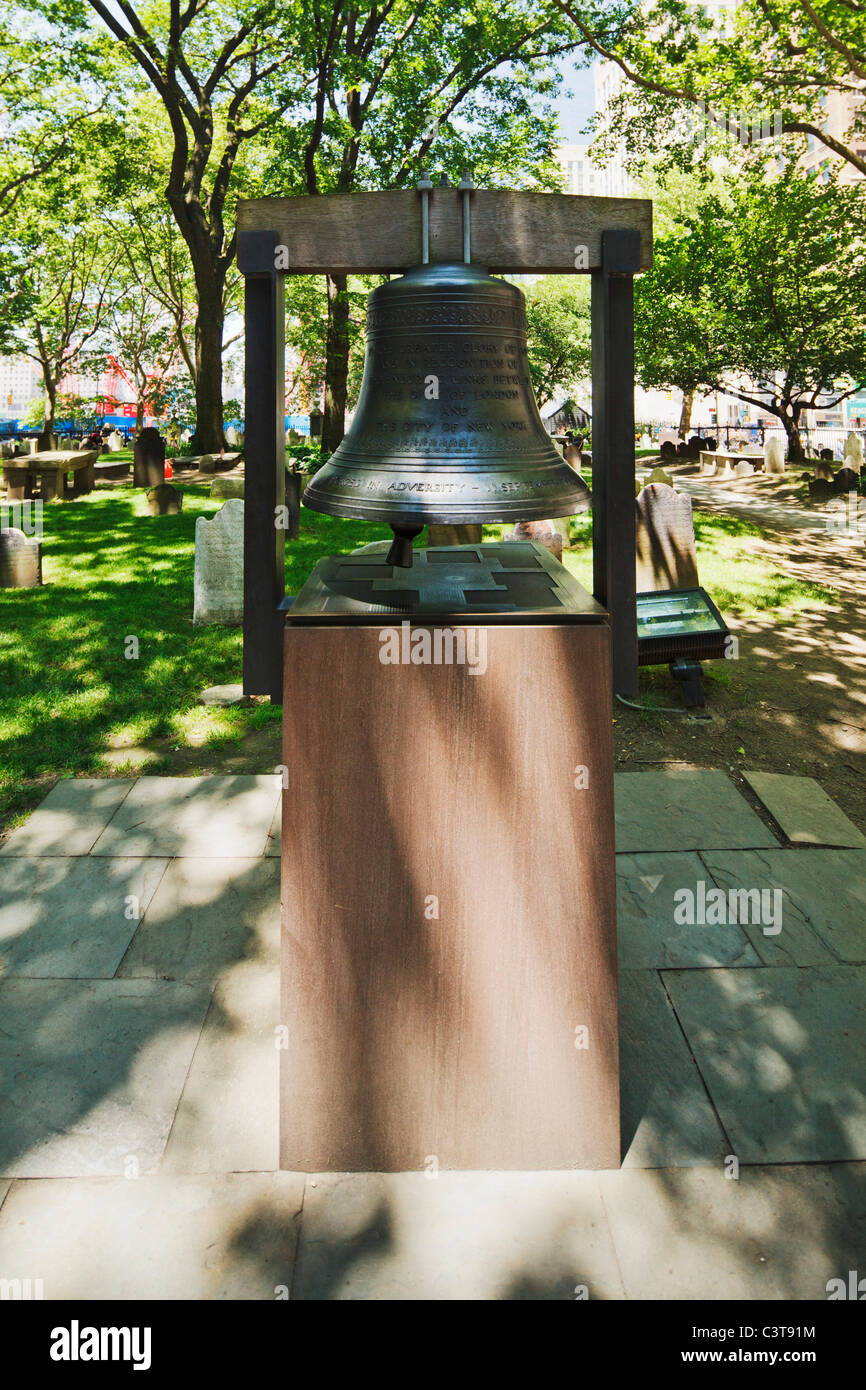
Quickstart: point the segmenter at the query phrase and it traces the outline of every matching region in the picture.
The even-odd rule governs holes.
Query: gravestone
[[[0,531],[0,588],[24,588],[37,587],[42,584],[41,553],[41,543],[38,539],[29,537],[21,530],[11,527],[2,527]]]
[[[836,494],[846,494],[850,492],[857,492],[859,487],[859,474],[848,466],[844,466],[836,472],[833,481],[833,487]]]
[[[778,436],[769,436],[766,441],[764,448],[765,470],[766,474],[783,474],[785,470],[785,442]]]
[[[827,462],[832,462],[834,457],[832,448],[823,447],[820,451],[820,460]]]
[[[109,452],[117,452],[121,450],[125,447],[123,438],[119,431],[115,429],[108,436],[105,442]]]
[[[715,451],[718,446],[718,441],[713,437],[707,437],[704,441],[704,448],[708,451]]]
[[[199,458],[198,463],[199,471],[203,473],[216,473],[216,457],[211,454],[205,454]]]
[[[506,536],[505,540],[530,541],[539,542],[561,561],[563,545],[563,536],[557,531],[553,519],[528,522],[519,522],[515,523],[513,532]]]
[[[243,620],[243,554],[244,502],[240,499],[228,499],[211,520],[199,516],[196,522],[194,576],[194,625],[217,623],[239,626]]]
[[[637,592],[698,587],[699,583],[691,499],[686,493],[678,493],[673,488],[661,483],[650,483],[641,491],[636,501],[636,538]]]
[[[823,455],[828,453],[832,459],[831,450],[822,451],[822,459],[815,466],[814,479],[832,483],[833,477],[834,476],[832,467],[829,461],[824,460]]]
[[[833,482],[825,477],[816,475],[808,484],[808,489],[810,500],[817,502],[822,502],[827,500],[834,495],[834,491]]]
[[[754,476],[755,471],[754,465],[747,460],[743,459],[737,462],[735,469],[735,476],[739,478]]]
[[[481,522],[461,525],[445,524],[432,524],[428,526],[428,533],[427,546],[434,547],[460,545],[477,545],[483,542],[483,527]]]
[[[182,494],[169,483],[161,483],[146,493],[148,508],[151,515],[175,515],[180,512],[182,505]]]
[[[676,457],[677,451],[676,443],[670,439],[664,439],[660,446],[660,454],[663,459],[670,459]]]
[[[673,487],[673,481],[663,467],[658,466],[652,470],[648,481],[651,483],[661,483]]]
[[[155,427],[147,427],[141,431],[134,444],[133,485],[137,487],[154,488],[165,482],[165,467],[166,443]]]
[[[239,498],[243,500],[245,493],[245,478],[217,477],[210,485],[210,496],[217,499]]]
[[[863,462],[863,443],[861,437],[853,431],[848,434],[845,443],[845,459],[846,465],[856,468],[858,472]]]

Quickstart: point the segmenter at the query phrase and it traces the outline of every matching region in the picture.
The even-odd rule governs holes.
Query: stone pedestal
[[[281,1167],[300,1171],[609,1168],[620,1163],[610,638],[606,623],[499,625],[471,629],[464,664],[383,664],[382,654],[401,632],[401,615],[382,614],[382,626],[289,626],[285,635],[284,762],[288,770],[282,826],[282,1006],[287,1045],[281,1056]]]

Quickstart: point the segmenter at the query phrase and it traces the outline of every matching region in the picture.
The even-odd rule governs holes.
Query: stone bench
[[[20,457],[4,462],[3,471],[7,489],[6,501],[22,501],[32,498],[35,478],[40,478],[40,494],[44,502],[70,495],[74,497],[84,495],[93,489],[95,480],[94,467],[97,457],[97,450],[87,451],[49,451]],[[71,490],[67,481],[69,473],[73,475]]]

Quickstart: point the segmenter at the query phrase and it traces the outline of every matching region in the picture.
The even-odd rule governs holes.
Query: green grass
[[[176,750],[235,746],[245,735],[279,721],[281,711],[266,702],[242,708],[205,708],[196,702],[204,687],[241,680],[242,636],[239,628],[192,626],[195,518],[215,514],[222,502],[209,499],[207,486],[183,485],[183,511],[176,517],[149,517],[143,493],[127,485],[98,489],[84,498],[45,507],[43,546],[44,587],[36,590],[0,590],[0,825],[13,820],[42,793],[49,778],[123,771],[124,749],[130,748],[129,769],[140,769],[142,747],[157,772]],[[771,562],[744,551],[743,538],[761,536],[760,529],[741,519],[695,512],[700,580],[725,615],[747,618],[757,613],[833,601],[830,593],[780,573]],[[297,593],[319,558],[391,535],[387,527],[325,517],[303,509],[300,538],[286,546],[286,590]],[[587,588],[591,587],[591,516],[572,520],[573,550],[566,555],[566,566]],[[487,527],[484,538],[496,540],[511,527]],[[138,659],[126,657],[131,636],[138,640]]]
[[[243,708],[205,708],[196,703],[204,687],[241,680],[242,636],[239,628],[192,626],[195,519],[212,516],[222,504],[203,486],[183,486],[183,509],[178,516],[150,517],[142,491],[125,486],[96,490],[82,499],[47,506],[43,513],[43,588],[34,590],[0,590],[0,825],[17,814],[49,778],[123,771],[123,764],[103,760],[112,749],[147,745],[168,757],[174,748],[233,744],[249,731],[280,719],[280,711],[266,703]],[[391,535],[387,528],[321,517],[304,509],[300,539],[287,547],[286,586],[296,592],[320,556]],[[139,658],[127,658],[128,637],[138,638]]]

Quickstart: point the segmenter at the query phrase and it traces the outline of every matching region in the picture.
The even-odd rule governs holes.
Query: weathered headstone
[[[673,485],[673,480],[663,467],[657,466],[651,473],[648,481],[651,483],[662,483],[672,487]]]
[[[536,521],[515,523],[513,532],[505,538],[506,540],[535,541],[541,544],[551,552],[557,559],[561,560],[563,545],[563,536],[556,530],[553,520],[542,520]]]
[[[238,498],[243,499],[245,495],[245,478],[216,477],[210,487],[210,497],[218,499]]]
[[[846,465],[856,468],[858,472],[863,463],[863,443],[860,435],[852,431],[847,436],[845,443],[845,461]]]
[[[765,470],[767,474],[783,474],[785,470],[785,442],[777,435],[771,435],[766,440],[764,448]]]
[[[822,451],[822,459],[815,464],[814,479],[825,481],[831,483],[834,475],[831,463],[823,458],[823,453],[828,453],[832,459],[831,451]]]
[[[735,473],[736,477],[741,478],[753,476],[755,472],[754,464],[742,458],[735,466]]]
[[[832,481],[822,476],[816,476],[809,481],[808,485],[808,489],[810,500],[817,502],[825,501],[834,495],[834,489]]]
[[[153,427],[147,427],[141,431],[134,444],[133,483],[136,487],[154,488],[165,482],[165,467],[166,445],[158,430]]]
[[[699,583],[691,499],[686,493],[678,493],[673,488],[661,483],[650,483],[641,491],[636,501],[636,552],[638,592],[697,587]]]
[[[205,454],[199,458],[198,463],[199,471],[203,473],[215,473],[216,469],[216,457],[211,454]]]
[[[845,495],[850,492],[857,492],[859,487],[859,473],[847,466],[843,466],[836,473],[833,480],[834,493]]]
[[[672,439],[664,439],[660,446],[660,454],[663,459],[670,459],[676,456],[677,452],[677,445]]]
[[[461,525],[441,524],[435,524],[428,526],[428,535],[427,544],[431,547],[462,545],[481,545],[483,538],[483,526],[479,522]]]
[[[175,515],[180,512],[182,505],[182,494],[169,483],[161,483],[146,493],[148,508],[151,515]]]
[[[244,502],[240,499],[228,499],[211,520],[199,516],[196,523],[194,578],[194,625],[217,623],[239,625],[243,620],[243,552]]]
[[[29,537],[22,531],[13,527],[1,527],[0,532],[0,588],[27,588],[40,586],[42,582],[41,553],[41,543],[38,539]]]

